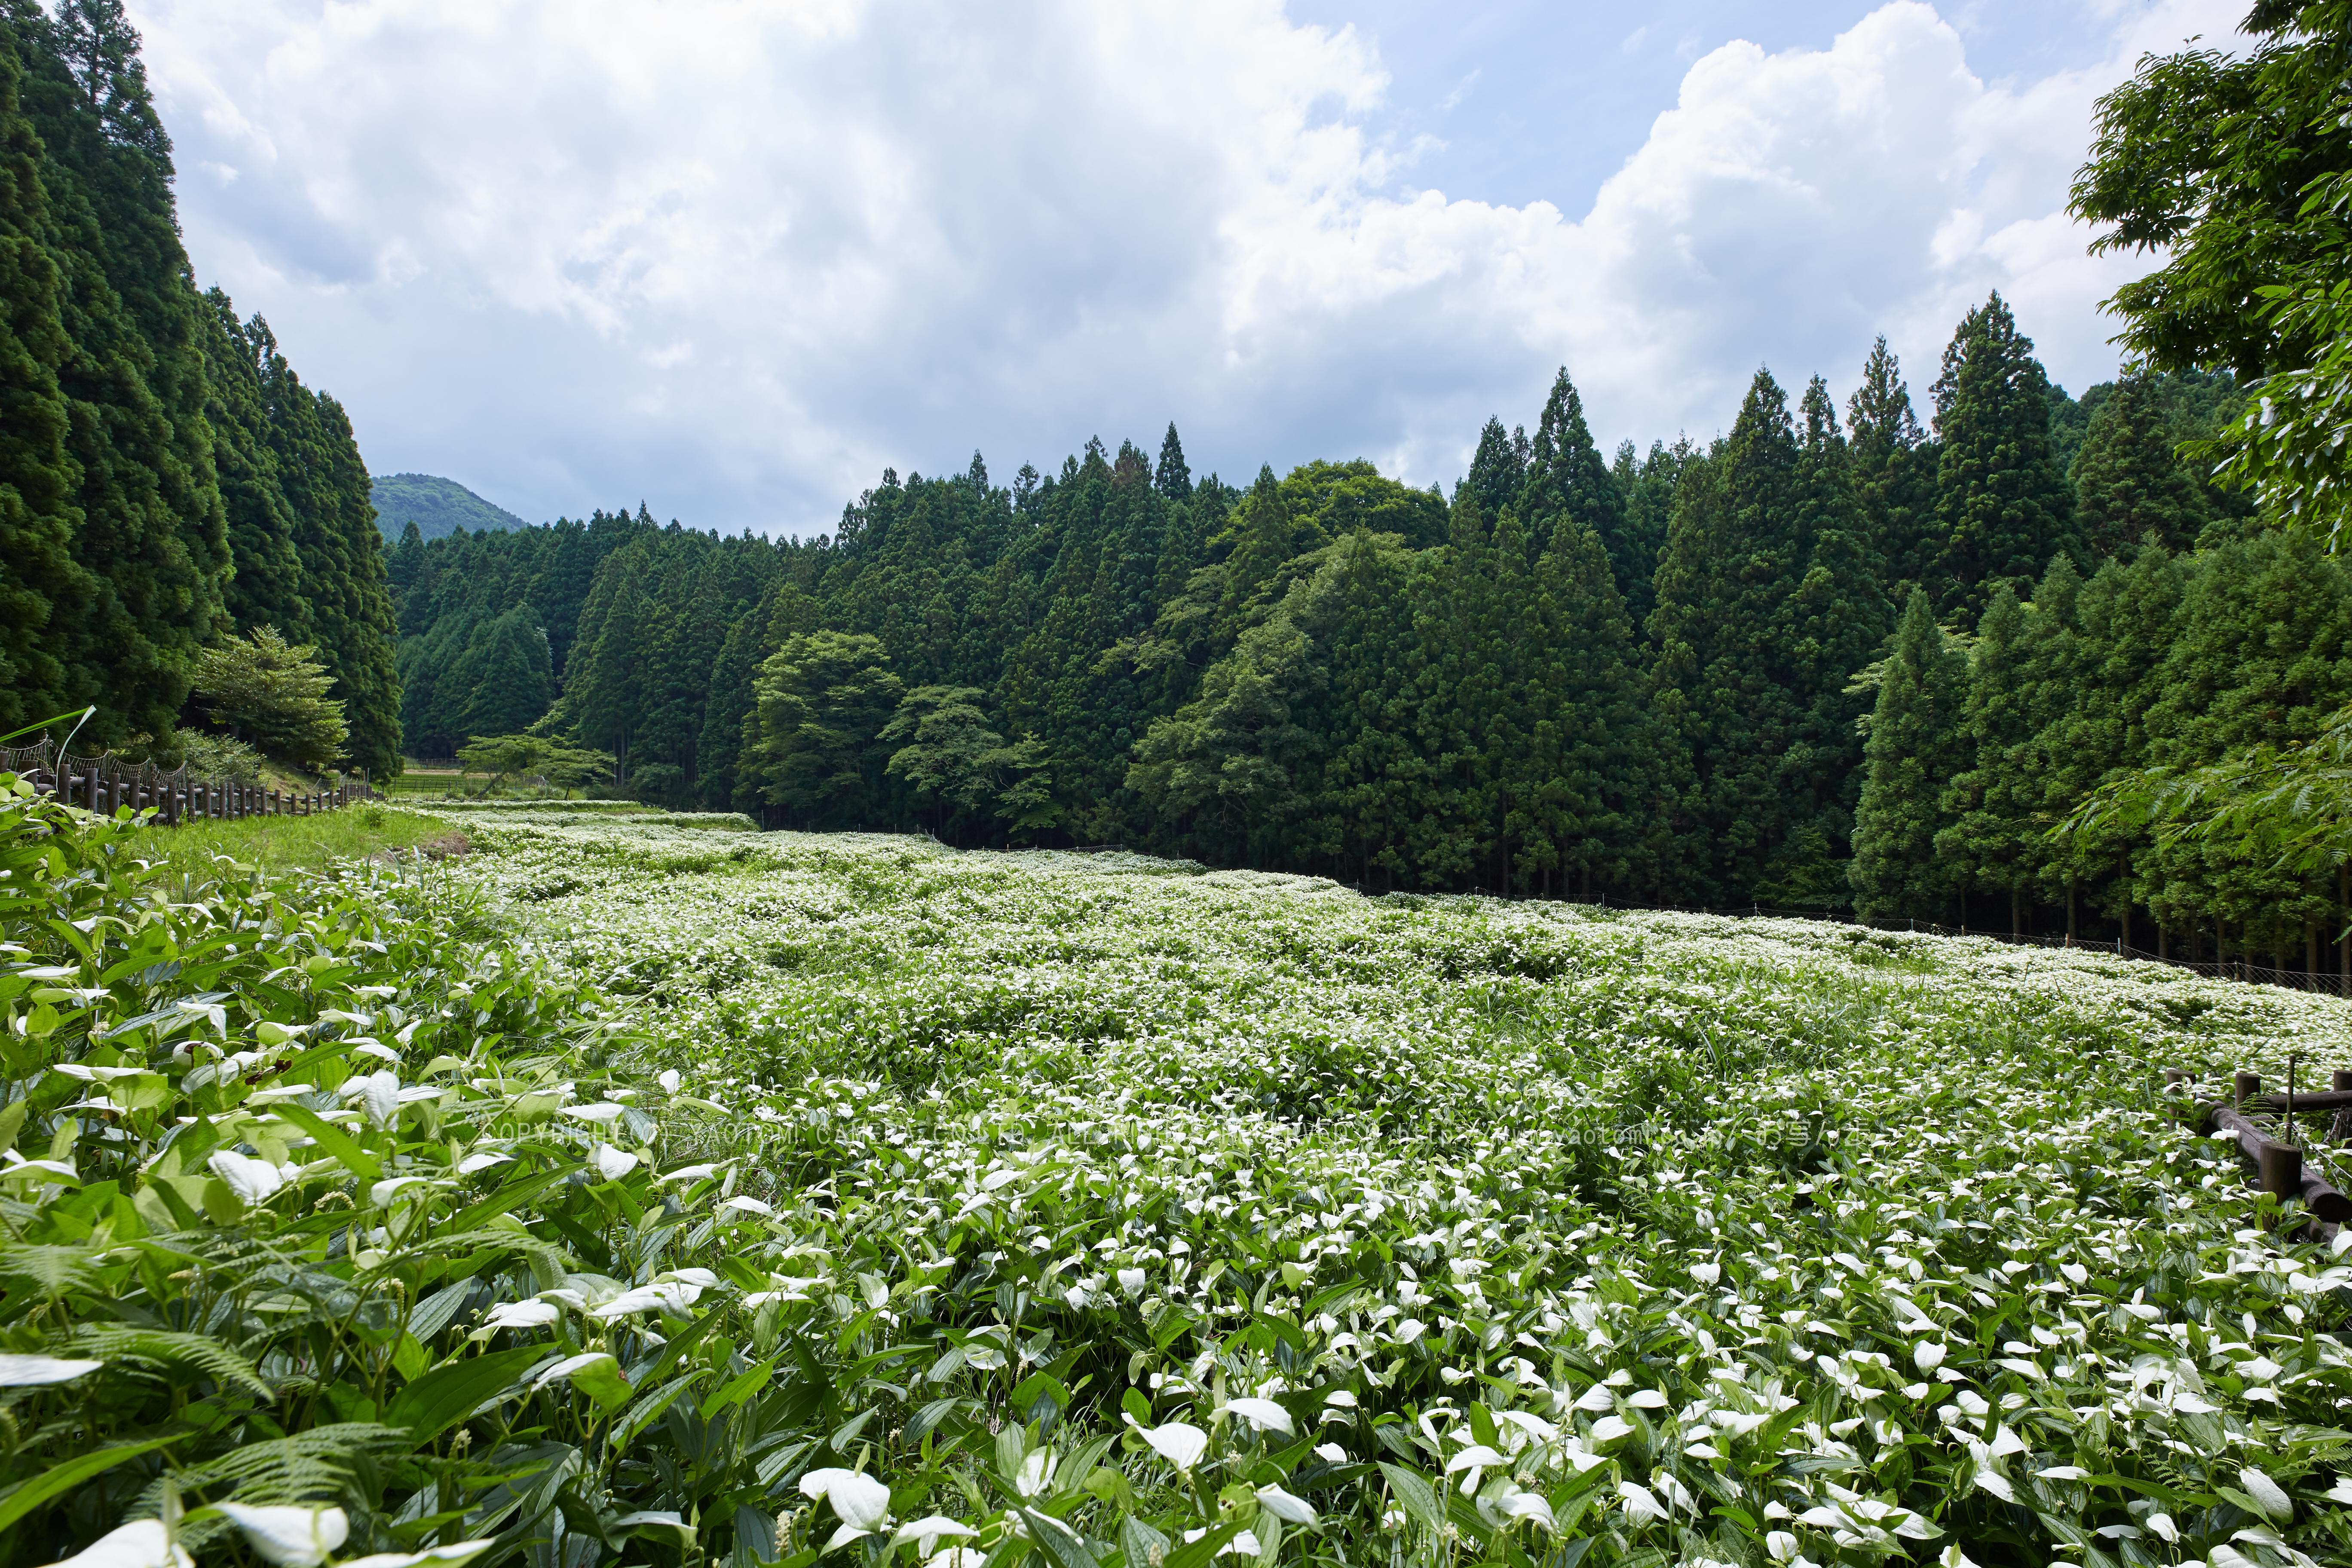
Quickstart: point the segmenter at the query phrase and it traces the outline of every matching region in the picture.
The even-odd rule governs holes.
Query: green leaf
[[[1212,1528],[1198,1540],[1175,1548],[1166,1558],[1161,1568],[1207,1568],[1218,1552],[1245,1529],[1245,1521],[1236,1520],[1223,1522]]]
[[[1418,1474],[1381,1460],[1377,1467],[1387,1479],[1399,1503],[1412,1518],[1433,1532],[1443,1533],[1445,1515],[1430,1484]]]
[[[484,1402],[509,1386],[544,1354],[545,1346],[532,1345],[488,1354],[466,1357],[436,1369],[404,1386],[392,1400],[383,1415],[383,1425],[408,1429],[419,1447],[466,1418]]]
[[[1018,1511],[1033,1539],[1042,1545],[1061,1568],[1100,1568],[1100,1563],[1084,1537],[1064,1521],[1032,1508],[1023,1507]]]
[[[194,1435],[184,1430],[103,1448],[72,1458],[28,1480],[0,1498],[0,1531],[7,1529],[45,1502],[124,1462]]]
[[[772,1376],[776,1363],[771,1359],[748,1368],[714,1393],[700,1407],[698,1414],[707,1422],[721,1411],[741,1403],[756,1394]]]
[[[363,1182],[373,1183],[382,1179],[381,1163],[338,1127],[304,1106],[283,1101],[272,1108],[276,1115],[301,1128],[326,1152]]]

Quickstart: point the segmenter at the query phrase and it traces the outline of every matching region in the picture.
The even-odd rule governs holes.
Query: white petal
[[[595,1123],[607,1123],[618,1119],[625,1108],[619,1104],[608,1100],[561,1108],[560,1114]]]
[[[1286,1523],[1310,1525],[1317,1521],[1317,1511],[1303,1500],[1274,1485],[1256,1488],[1256,1497],[1262,1507]]]
[[[1446,1464],[1446,1472],[1450,1474],[1473,1467],[1500,1467],[1508,1463],[1504,1456],[1490,1447],[1483,1445],[1475,1445],[1456,1454]]]
[[[1220,1415],[1229,1414],[1241,1415],[1261,1428],[1276,1431],[1286,1436],[1292,1435],[1294,1430],[1290,1415],[1285,1408],[1270,1400],[1252,1397],[1244,1397],[1230,1400],[1213,1414]]]
[[[838,1468],[812,1471],[803,1477],[801,1486],[805,1496],[828,1499],[845,1526],[857,1532],[868,1532],[879,1528],[887,1518],[890,1497],[887,1486],[859,1472]]]
[[[739,1211],[772,1218],[775,1212],[772,1205],[762,1201],[740,1194],[727,1199],[718,1205],[721,1211]]]
[[[2241,1469],[2240,1479],[2245,1491],[2274,1521],[2290,1522],[2294,1515],[2294,1504],[2283,1489],[2264,1472],[2252,1468]]]
[[[71,1381],[103,1367],[103,1362],[61,1359],[37,1354],[0,1354],[0,1387],[26,1387],[49,1385]]]
[[[459,1161],[455,1168],[459,1174],[469,1174],[501,1163],[512,1162],[513,1156],[503,1152],[481,1152],[468,1154]]]
[[[214,1506],[239,1527],[257,1553],[279,1568],[316,1568],[344,1542],[349,1533],[349,1520],[341,1509],[281,1505],[250,1506],[224,1501]]]
[[[410,1553],[394,1552],[373,1554],[358,1558],[342,1560],[335,1568],[456,1568],[497,1544],[495,1537],[435,1547]]]
[[[553,1302],[533,1300],[501,1303],[492,1309],[486,1320],[487,1325],[499,1328],[524,1328],[541,1326],[556,1321],[561,1316],[561,1309]]]
[[[608,1144],[598,1144],[593,1154],[593,1162],[601,1175],[607,1181],[616,1180],[635,1170],[639,1163],[639,1157],[635,1154],[617,1149]]]
[[[148,1519],[127,1523],[108,1533],[79,1553],[53,1565],[49,1568],[192,1568],[192,1560],[184,1549],[169,1543],[161,1520]]]
[[[676,1092],[682,1081],[681,1076],[676,1068],[663,1070],[658,1076],[656,1080],[665,1092]]]
[[[1621,1481],[1616,1489],[1624,1503],[1628,1516],[1637,1521],[1662,1520],[1668,1517],[1667,1511],[1648,1489],[1630,1481]]]
[[[284,1177],[278,1167],[266,1161],[243,1155],[232,1150],[223,1150],[213,1152],[206,1164],[231,1190],[241,1203],[248,1205],[263,1202],[284,1185]]]
[[[660,1184],[677,1182],[690,1184],[713,1175],[720,1167],[716,1163],[699,1163],[682,1167],[662,1174],[656,1180]]]
[[[1206,1452],[1208,1437],[1204,1430],[1185,1423],[1173,1422],[1140,1431],[1140,1436],[1153,1450],[1181,1471],[1190,1472]]]
[[[890,1540],[894,1547],[911,1541],[918,1542],[919,1550],[929,1553],[932,1542],[941,1536],[971,1537],[979,1533],[975,1529],[958,1521],[934,1514],[900,1525]]]

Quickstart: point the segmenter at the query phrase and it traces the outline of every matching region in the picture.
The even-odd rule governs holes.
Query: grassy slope
[[[446,819],[397,807],[363,804],[308,816],[258,816],[232,821],[194,821],[177,826],[153,826],[144,830],[152,837],[140,847],[143,858],[159,861],[179,876],[202,877],[209,873],[217,856],[272,871],[320,868],[338,859],[358,858],[449,838],[459,831]]]

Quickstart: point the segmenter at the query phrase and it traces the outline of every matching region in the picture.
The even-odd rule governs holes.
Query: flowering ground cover
[[[2157,1070],[2352,1067],[2344,1004],[2093,956],[1817,925],[1355,894],[1324,882],[1113,855],[953,853],[918,838],[759,834],[738,822],[516,808],[465,814],[466,857],[156,894],[134,865],[140,833],[20,803],[0,816],[0,1001],[6,1063],[0,1553],[33,1564],[83,1548],[292,1563],[2315,1563],[2352,1555],[2347,1266],[2271,1217]]]

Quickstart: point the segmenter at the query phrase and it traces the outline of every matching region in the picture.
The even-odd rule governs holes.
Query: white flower
[[[391,1199],[405,1189],[425,1183],[426,1178],[414,1175],[390,1178],[372,1184],[368,1198],[372,1206],[380,1208],[388,1206]]]
[[[982,1568],[987,1560],[985,1554],[974,1549],[962,1547],[951,1547],[924,1560],[923,1568]]]
[[[698,1163],[678,1168],[656,1178],[657,1185],[675,1182],[688,1184],[709,1178],[721,1168],[719,1163]]]
[[[935,1514],[900,1525],[890,1539],[893,1548],[911,1541],[918,1543],[918,1554],[928,1559],[932,1555],[935,1544],[940,1537],[971,1537],[978,1535],[977,1530],[960,1521]]]
[[[533,1328],[559,1321],[561,1309],[552,1302],[536,1300],[498,1303],[484,1319],[483,1327],[488,1330]]]
[[[588,1315],[601,1321],[651,1310],[681,1312],[698,1299],[702,1287],[682,1280],[668,1280],[635,1288],[590,1310]]]
[[[676,1068],[664,1069],[657,1077],[656,1081],[666,1093],[676,1093],[682,1080],[681,1076]]]
[[[1252,1397],[1243,1397],[1230,1400],[1213,1413],[1213,1418],[1229,1414],[1244,1417],[1261,1429],[1276,1431],[1286,1436],[1292,1435],[1294,1430],[1290,1415],[1284,1407],[1270,1400]]]
[[[2179,1535],[2178,1527],[2168,1513],[2159,1511],[2151,1513],[2142,1521],[2148,1530],[2168,1543],[2178,1542]]]
[[[162,1521],[148,1518],[118,1527],[79,1553],[52,1565],[48,1568],[193,1568],[193,1560],[184,1549],[169,1542]]]
[[[1692,1279],[1702,1286],[1712,1287],[1717,1283],[1721,1275],[1721,1266],[1715,1262],[1705,1262],[1692,1266],[1690,1271]]]
[[[1612,1442],[1631,1436],[1634,1428],[1621,1417],[1612,1414],[1602,1417],[1594,1423],[1590,1435],[1592,1442],[1600,1445]]]
[[[246,1156],[232,1150],[219,1150],[211,1155],[206,1164],[226,1184],[243,1205],[250,1205],[261,1203],[287,1185],[289,1172],[299,1169],[291,1165],[278,1166],[261,1159]]]
[[[807,1471],[799,1481],[802,1492],[813,1500],[829,1500],[844,1525],[828,1544],[833,1548],[878,1530],[887,1520],[890,1496],[887,1485],[859,1472],[840,1468],[823,1468]]]
[[[1171,1422],[1156,1427],[1141,1429],[1139,1435],[1156,1453],[1181,1471],[1189,1473],[1205,1453],[1209,1437],[1202,1429],[1182,1422]]]
[[[294,1506],[250,1506],[226,1501],[214,1506],[240,1528],[256,1552],[278,1568],[317,1568],[349,1538],[349,1521],[342,1509]]]
[[[1116,1276],[1118,1284],[1125,1294],[1131,1299],[1139,1296],[1147,1284],[1147,1277],[1144,1270],[1131,1268],[1118,1269]]]
[[[1317,1446],[1312,1451],[1317,1457],[1331,1464],[1340,1464],[1346,1462],[1348,1457],[1345,1449],[1338,1444],[1327,1442]]]
[[[1788,1563],[1796,1553],[1799,1542],[1795,1534],[1783,1531],[1773,1531],[1767,1533],[1765,1540],[1768,1553],[1775,1563]]]
[[[2256,1468],[2247,1468],[2241,1470],[2239,1478],[2244,1490],[2273,1521],[2283,1524],[2292,1522],[2294,1506],[2285,1491],[2265,1473]]]
[[[467,1155],[458,1162],[455,1168],[458,1174],[469,1174],[501,1163],[512,1162],[513,1156],[508,1153],[494,1152],[477,1152]]]
[[[1548,1500],[1539,1494],[1522,1489],[1514,1482],[1506,1480],[1500,1492],[1491,1499],[1480,1498],[1477,1510],[1492,1523],[1505,1526],[1522,1519],[1533,1520],[1548,1532],[1557,1532],[1556,1518]]]
[[[637,1155],[604,1143],[598,1143],[593,1152],[593,1162],[604,1181],[615,1181],[635,1170],[640,1162]]]
[[[722,1212],[733,1211],[745,1213],[763,1217],[772,1217],[776,1212],[772,1205],[761,1200],[741,1194],[737,1194],[728,1198],[717,1206]]]
[[[1314,1525],[1318,1519],[1317,1511],[1305,1501],[1276,1486],[1260,1486],[1256,1490],[1256,1496],[1262,1507],[1288,1524]]]
[[[1661,1391],[1654,1389],[1641,1389],[1628,1396],[1625,1403],[1631,1407],[1647,1409],[1664,1408],[1669,1402],[1667,1396]]]
[[[1669,1513],[1648,1489],[1632,1481],[1620,1481],[1616,1492],[1623,1501],[1627,1517],[1638,1523],[1667,1519]]]
[[[367,1120],[379,1128],[388,1126],[396,1113],[400,1102],[401,1086],[397,1076],[389,1069],[381,1069],[358,1081],[356,1093]]]
[[[1922,1373],[1932,1373],[1947,1359],[1948,1347],[1940,1342],[1923,1341],[1914,1348],[1913,1358],[1916,1365]]]
[[[609,1123],[618,1119],[626,1108],[619,1104],[607,1100],[560,1108],[560,1114],[596,1124]]]

